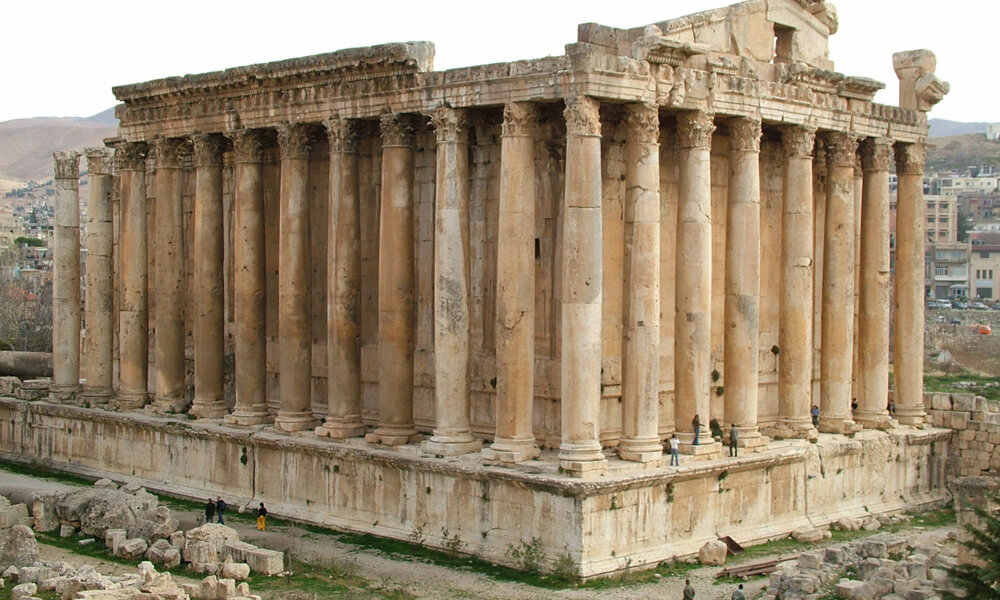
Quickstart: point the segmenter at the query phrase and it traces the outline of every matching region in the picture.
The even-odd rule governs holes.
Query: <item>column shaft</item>
[[[619,443],[619,455],[622,459],[643,462],[660,461],[663,454],[658,432],[659,411],[660,217],[659,188],[659,118],[657,105],[633,104],[628,106],[625,124],[627,132],[626,153],[625,245],[626,251],[624,338],[622,374],[622,394],[623,436]]]
[[[247,426],[268,423],[272,420],[266,405],[266,284],[264,199],[262,166],[264,138],[260,130],[240,130],[231,133],[235,154],[234,242],[234,307],[235,403],[232,413],[225,417],[226,422],[234,425]]]
[[[760,275],[760,172],[759,165],[761,126],[760,120],[741,118],[730,122],[730,144],[726,244],[724,379],[725,420],[728,425],[737,427],[737,445],[744,447],[757,447],[767,442],[760,435],[757,424],[758,390]]]
[[[54,172],[55,206],[53,247],[53,320],[52,335],[53,357],[53,379],[50,388],[52,401],[72,401],[79,390],[80,366],[80,330],[81,326],[80,301],[80,222],[79,195],[79,151],[54,152]]]
[[[311,409],[311,337],[310,268],[309,158],[311,142],[308,129],[302,124],[284,124],[277,128],[281,159],[280,189],[278,326],[279,330],[279,389],[280,405],[274,426],[282,431],[291,432],[312,429],[317,425]]]
[[[343,119],[333,119],[325,122],[330,148],[329,175],[329,206],[327,276],[327,325],[328,413],[324,425],[316,429],[317,435],[342,439],[363,435],[366,429],[361,420],[361,309],[360,302],[361,278],[360,205],[358,170],[357,135],[354,123]]]
[[[533,432],[535,309],[535,273],[534,256],[535,222],[535,200],[534,130],[537,122],[537,111],[532,103],[512,103],[505,106],[502,129],[497,244],[497,294],[496,357],[497,380],[496,397],[496,431],[493,445],[483,453],[485,457],[506,462],[521,462],[536,456],[538,451]]]
[[[120,409],[134,409],[143,407],[148,401],[148,260],[145,166],[147,147],[145,143],[124,143],[116,148],[115,158],[119,167],[121,195],[121,305],[119,311],[119,387],[117,404]]]
[[[378,405],[379,419],[376,431],[368,436],[369,441],[391,445],[406,444],[416,433],[413,423],[413,391],[415,320],[414,187],[414,145],[413,128],[406,116],[386,113],[381,119],[383,142],[379,245]]]
[[[923,387],[924,306],[924,226],[923,175],[925,152],[923,143],[911,144],[897,144],[896,159],[898,179],[896,234],[894,352],[894,386],[895,418],[899,423],[919,426],[924,422]]]
[[[890,425],[887,409],[888,387],[889,299],[889,174],[892,150],[891,141],[884,138],[868,138],[862,145],[862,157],[864,173],[862,209],[859,338],[859,363],[861,367],[860,394],[855,419],[866,427],[886,428]]]
[[[712,248],[710,147],[715,126],[712,113],[693,111],[678,114],[679,195],[676,243],[674,378],[675,384],[675,429],[680,440],[682,452],[696,454],[718,452],[719,446],[711,443],[708,427],[710,416],[711,306]],[[693,419],[697,415],[699,422],[699,446],[694,445],[695,433]]]
[[[801,126],[791,126],[781,131],[785,155],[783,212],[782,217],[782,277],[779,316],[779,418],[776,432],[783,437],[806,437],[816,435],[810,417],[813,362],[812,356],[813,294],[813,266],[814,256],[813,233],[813,215],[812,158],[815,130]]]
[[[850,410],[852,387],[853,348],[855,239],[854,165],[858,139],[851,134],[837,132],[827,135],[826,142],[828,162],[824,246],[823,257],[821,379],[819,429],[825,432],[846,433],[854,429]]]
[[[575,97],[566,99],[565,115],[567,130],[565,188],[563,210],[561,395],[561,442],[559,456],[561,467],[572,474],[579,475],[603,469],[606,463],[599,438],[601,388],[602,232],[601,183],[601,162],[599,101],[588,97]]]
[[[437,139],[435,193],[434,278],[435,408],[435,433],[424,445],[425,452],[437,455],[459,455],[480,450],[482,443],[472,437],[469,416],[470,405],[469,388],[469,336],[470,318],[469,295],[469,236],[468,213],[469,195],[468,125],[462,112],[449,108],[440,108],[431,116]]]
[[[181,412],[185,407],[184,268],[183,234],[183,159],[186,152],[186,140],[175,138],[157,140],[155,187],[156,196],[155,231],[156,238],[155,253],[155,398],[152,409],[157,412]]]
[[[113,383],[114,309],[113,255],[111,151],[104,148],[89,148],[86,153],[88,161],[89,184],[87,236],[85,323],[86,329],[83,358],[83,374],[86,380],[83,395],[91,405],[108,403],[111,395]]]
[[[221,418],[227,413],[223,397],[224,322],[223,271],[222,152],[223,137],[215,134],[203,134],[194,137],[195,164],[194,247],[194,309],[193,337],[194,341],[194,398],[190,413],[202,418]]]

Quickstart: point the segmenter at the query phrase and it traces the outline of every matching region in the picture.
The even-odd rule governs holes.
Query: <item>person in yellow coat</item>
[[[257,529],[262,531],[266,530],[266,520],[268,512],[266,508],[261,501],[257,510]]]

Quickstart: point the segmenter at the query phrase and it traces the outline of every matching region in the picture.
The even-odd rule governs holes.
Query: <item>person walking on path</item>
[[[696,413],[693,418],[692,423],[694,434],[693,445],[699,445],[700,421],[700,416]]]
[[[673,434],[669,441],[670,447],[670,466],[679,466],[679,440],[676,436],[676,434]]]
[[[737,429],[733,423],[730,430],[729,443],[730,456],[734,457],[738,456],[738,436]]]
[[[694,600],[695,596],[695,591],[688,578],[685,581],[685,586],[683,590],[683,600]]]
[[[218,518],[217,522],[220,524],[224,524],[224,512],[227,506],[224,500],[219,496],[216,503],[217,507],[217,514]]]
[[[210,497],[206,502],[204,510],[205,518],[205,524],[210,523],[213,521],[215,514],[215,503]]]
[[[731,600],[745,600],[745,595],[743,591],[743,584],[739,584],[738,588],[732,592],[731,596]]]
[[[261,501],[257,510],[257,529],[261,531],[266,531],[266,520],[268,513],[266,508]]]

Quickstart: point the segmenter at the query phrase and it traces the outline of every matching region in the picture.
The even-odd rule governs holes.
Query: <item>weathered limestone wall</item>
[[[988,402],[985,398],[969,393],[937,393],[929,392],[924,394],[924,403],[928,422],[937,427],[949,428],[954,431],[951,447],[952,453],[949,459],[949,482],[957,478],[1000,474],[1000,406]]]
[[[188,422],[0,398],[0,458],[35,462],[90,476],[133,477],[148,487],[199,498],[216,493],[239,502],[263,501],[277,514],[334,527],[405,539],[420,528],[430,545],[443,545],[436,528],[443,527],[466,543],[468,552],[503,563],[507,546],[540,538],[549,561],[567,550],[587,577],[694,554],[705,541],[726,534],[745,544],[783,535],[801,525],[822,525],[841,517],[913,508],[945,499],[944,478],[950,431],[939,429],[885,432],[863,430],[854,439],[824,436],[817,445],[799,440],[773,443],[769,450],[737,459],[700,462],[689,469],[610,473],[598,480],[571,479],[556,473],[552,462],[533,473],[516,469],[493,469],[459,460],[441,460],[398,451],[373,450],[361,444],[327,444],[320,438],[296,437]]]

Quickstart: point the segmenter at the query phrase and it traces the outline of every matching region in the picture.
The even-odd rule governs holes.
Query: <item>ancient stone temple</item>
[[[947,92],[926,49],[892,56],[900,82],[899,107],[872,102],[882,83],[835,72],[826,41],[838,29],[834,7],[819,0],[753,0],[632,30],[583,23],[563,56],[434,72],[430,42],[397,43],[117,87],[119,136],[86,156],[90,175],[82,354],[78,289],[79,216],[74,194],[79,157],[57,155],[56,367],[50,403],[5,402],[0,449],[90,473],[129,475],[184,493],[262,499],[278,514],[394,538],[447,529],[477,555],[509,563],[504,549],[538,537],[550,559],[567,552],[586,577],[687,554],[720,534],[748,543],[849,514],[892,510],[941,498],[945,431],[925,427],[922,394],[923,304],[922,178],[928,109]],[[889,174],[899,175],[895,284],[890,287]],[[682,466],[667,467],[662,442],[677,435]],[[735,430],[739,457],[722,451]]]

